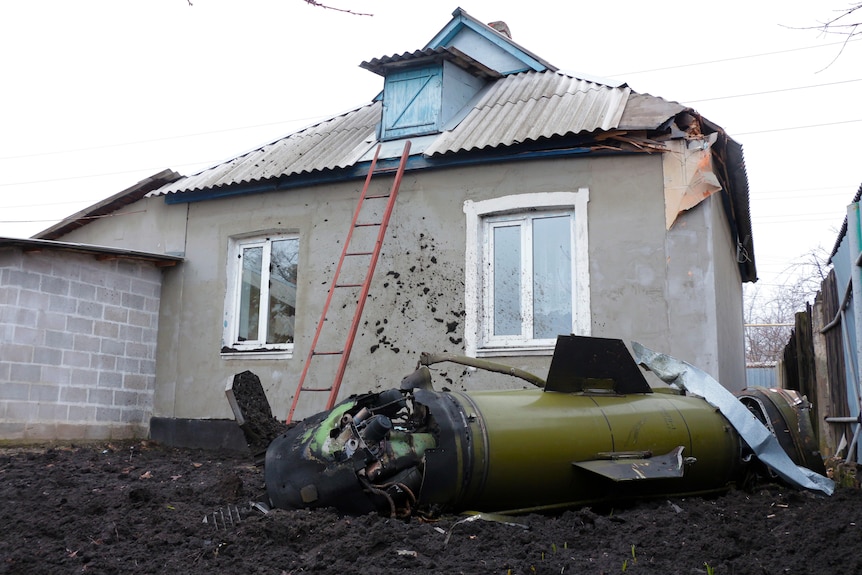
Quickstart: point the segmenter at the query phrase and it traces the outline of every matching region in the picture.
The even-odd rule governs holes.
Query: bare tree
[[[805,30],[817,30],[824,34],[837,34],[845,37],[844,41],[835,57],[824,69],[829,68],[841,55],[849,42],[862,32],[862,18],[856,12],[862,10],[862,1],[849,4],[847,8],[834,10],[837,15],[824,21],[820,22],[815,26],[791,27],[790,28]]]
[[[828,272],[827,266],[828,252],[821,246],[802,257],[783,274],[788,279],[780,287],[773,289],[756,286],[746,286],[744,294],[745,348],[747,365],[768,364],[779,360],[782,356],[795,322],[795,314],[805,309],[806,305],[813,300]]]

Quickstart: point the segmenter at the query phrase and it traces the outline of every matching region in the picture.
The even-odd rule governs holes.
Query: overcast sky
[[[634,90],[690,105],[743,144],[750,186],[756,258],[762,286],[786,282],[788,267],[819,245],[831,250],[848,205],[862,182],[862,42],[852,42],[842,49],[841,38],[806,29],[835,15],[848,0],[665,1],[660,3],[633,1],[455,0],[451,3],[398,0],[329,0],[326,5],[374,15],[359,16],[312,6],[300,0],[178,0],[47,0],[0,3],[0,70],[0,236],[26,237],[167,167],[187,175],[278,138],[315,121],[369,101],[382,87],[382,78],[358,67],[363,60],[421,49],[459,6],[481,21],[505,20],[518,43],[562,69],[625,80]]]

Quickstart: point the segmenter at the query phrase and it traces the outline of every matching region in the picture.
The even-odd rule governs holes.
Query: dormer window
[[[363,62],[362,67],[384,76],[383,109],[379,138],[383,141],[438,133],[446,129],[447,123],[458,115],[491,78],[498,78],[499,74],[454,48],[438,48]]]

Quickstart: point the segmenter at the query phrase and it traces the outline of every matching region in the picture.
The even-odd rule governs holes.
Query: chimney
[[[512,35],[508,26],[505,22],[501,21],[495,21],[488,24],[488,26],[496,31],[501,34],[504,35],[510,39],[512,39]]]

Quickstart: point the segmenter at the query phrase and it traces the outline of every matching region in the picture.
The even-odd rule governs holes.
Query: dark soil
[[[329,511],[273,511],[266,515],[248,509],[248,502],[264,499],[262,470],[254,466],[250,456],[163,448],[146,442],[82,447],[0,450],[0,573],[19,574],[84,573],[165,573],[248,574],[345,573],[596,574],[604,573],[697,574],[862,573],[862,491],[842,487],[830,498],[775,485],[762,486],[753,492],[734,491],[719,497],[652,501],[614,510],[579,509],[552,516],[529,515],[518,525],[448,516],[434,522],[393,520],[375,515],[348,518]],[[235,504],[242,515],[238,523],[222,528],[221,509]]]

